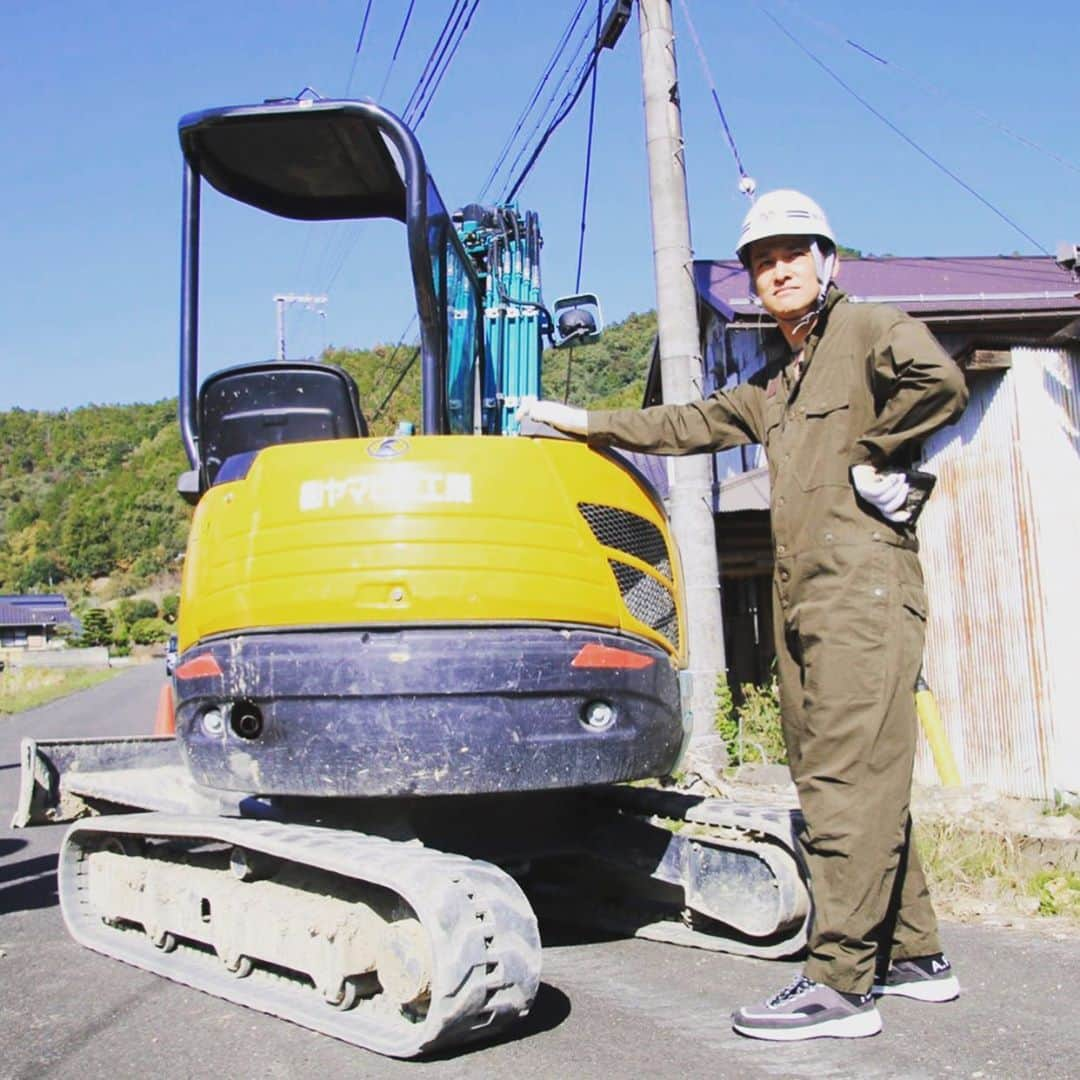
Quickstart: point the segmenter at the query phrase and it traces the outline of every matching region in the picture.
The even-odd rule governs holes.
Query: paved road
[[[62,828],[17,831],[0,830],[0,995],[0,1078],[128,1078],[295,1078],[341,1076],[443,1080],[447,1078],[667,1078],[883,1077],[1060,1078],[1080,1076],[1080,1000],[1076,980],[1080,942],[1026,932],[947,926],[951,954],[966,989],[960,1002],[936,1006],[898,1000],[883,1003],[886,1031],[874,1039],[781,1045],[745,1040],[731,1033],[726,1017],[733,1005],[763,997],[789,978],[796,965],[753,961],[632,940],[575,940],[545,931],[544,980],[534,1011],[512,1039],[433,1060],[411,1063],[386,1060],[104,958],[73,944],[64,931],[55,893],[55,856]],[[43,736],[131,733],[148,729],[162,672],[157,664],[125,673],[107,684],[15,718],[0,719],[0,809],[5,822],[16,799],[18,739],[24,734]]]

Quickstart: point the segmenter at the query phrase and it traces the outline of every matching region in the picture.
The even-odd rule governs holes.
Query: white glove
[[[857,493],[877,510],[887,521],[902,522],[909,520],[910,512],[900,509],[906,501],[910,490],[910,486],[904,473],[895,471],[879,471],[871,465],[864,464],[852,467],[851,472],[852,483]]]
[[[515,417],[519,423],[528,420],[553,427],[566,433],[585,436],[588,430],[588,415],[586,410],[547,400],[524,399],[515,412]]]

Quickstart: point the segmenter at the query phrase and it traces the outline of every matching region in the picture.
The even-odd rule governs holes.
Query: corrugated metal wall
[[[1080,351],[1018,348],[1013,351],[1024,459],[1034,504],[1033,533],[1040,560],[1046,654],[1048,662],[1050,713],[1048,719],[1049,791],[1080,792],[1080,573],[1077,568],[1080,534]]]
[[[1076,650],[1075,614],[1080,608],[1080,576],[1076,572],[1075,546],[1080,537],[1080,441],[1078,435],[1077,357],[1059,349],[1014,349],[1012,370],[976,377],[969,406],[958,424],[939,433],[925,444],[926,466],[939,475],[939,488],[919,527],[931,609],[927,640],[927,676],[938,701],[965,783],[986,783],[1009,795],[1050,798],[1055,789],[1080,789],[1080,735],[1075,714],[1080,697],[1080,657]],[[917,776],[926,783],[934,779],[933,765],[924,745],[918,754]]]

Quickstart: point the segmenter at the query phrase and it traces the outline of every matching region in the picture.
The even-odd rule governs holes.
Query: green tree
[[[100,608],[91,608],[84,613],[82,617],[83,630],[81,635],[80,644],[85,647],[108,645],[111,643],[113,630],[112,621],[107,610]]]
[[[50,588],[64,580],[66,573],[54,554],[38,552],[17,571],[15,582],[16,590],[21,593],[29,592],[40,587]]]
[[[161,616],[165,622],[170,624],[175,623],[178,617],[180,597],[175,593],[168,593],[162,597],[161,612]]]

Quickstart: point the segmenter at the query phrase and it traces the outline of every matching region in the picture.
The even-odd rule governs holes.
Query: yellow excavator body
[[[201,499],[194,518],[184,570],[179,631],[181,653],[212,636],[256,629],[398,625],[555,623],[604,628],[640,637],[663,648],[677,667],[686,664],[678,561],[665,518],[647,487],[630,469],[578,442],[549,438],[492,439],[468,436],[338,439],[262,449],[242,476],[215,484]]]

